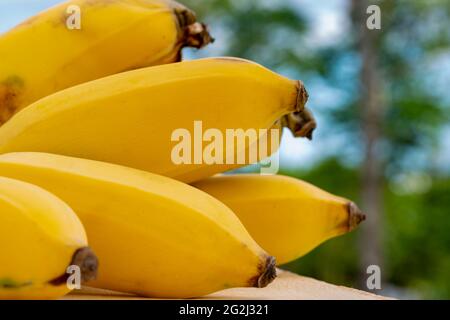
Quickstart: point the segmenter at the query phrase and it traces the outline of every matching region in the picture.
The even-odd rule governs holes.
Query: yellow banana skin
[[[181,59],[181,49],[186,46],[202,47],[213,40],[204,25],[196,22],[194,13],[176,2],[167,0],[71,0],[58,5],[33,17],[0,36],[0,126],[19,110],[33,102],[54,92],[85,82],[128,70],[178,61]],[[68,29],[67,23],[72,11],[67,10],[76,5],[80,10],[80,29]]]
[[[206,192],[220,200],[233,210],[256,241],[270,254],[274,256],[279,264],[290,262],[306,254],[323,242],[333,237],[344,234],[354,229],[365,217],[353,202],[331,194],[301,180],[285,176],[277,175],[238,174],[217,176],[195,183],[194,186]]]
[[[52,194],[32,184],[3,177],[0,177],[0,241],[1,245],[0,256],[0,299],[44,299],[57,298],[71,291],[66,284],[67,277],[66,268],[71,265],[80,265],[83,279],[88,280],[95,276],[97,264],[96,257],[88,247],[86,234],[82,225],[78,218],[69,206]]]
[[[219,201],[199,190],[172,179],[137,170],[100,162],[42,153],[14,153],[0,156],[0,174],[36,184],[55,194],[75,209],[87,231],[91,247],[95,250],[101,264],[97,280],[88,284],[92,286],[153,297],[178,298],[198,297],[219,290],[231,287],[263,287],[275,278],[275,261],[262,250],[250,236],[233,212]]]
[[[225,136],[226,129],[267,129],[286,114],[296,113],[299,126],[294,127],[297,134],[309,137],[315,126],[314,120],[304,107],[307,95],[302,83],[285,78],[253,62],[234,58],[209,58],[141,69],[115,75],[67,89],[40,100],[22,111],[0,128],[0,153],[23,151],[46,152],[114,163],[152,172],[186,182],[192,182],[234,168],[236,164],[176,164],[172,159],[172,151],[178,142],[171,141],[173,133],[180,128],[192,131],[195,121],[202,121],[203,129],[213,128],[218,130]],[[235,154],[246,151],[235,144]]]

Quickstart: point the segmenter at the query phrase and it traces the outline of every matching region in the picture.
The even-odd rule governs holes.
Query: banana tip
[[[305,106],[309,99],[309,95],[302,81],[298,80],[297,83],[297,90],[296,109],[291,118],[291,123],[290,127],[293,133],[297,137],[305,137],[309,140],[312,140],[313,136],[313,133],[317,126],[315,119],[311,111],[307,108]]]
[[[304,137],[312,141],[314,131],[318,127],[314,117],[309,109],[305,108],[299,112],[294,112],[285,116],[283,119],[283,125],[289,128],[295,137]]]
[[[72,265],[77,265],[80,269],[82,277],[82,281],[85,282],[95,279],[97,275],[98,265],[98,259],[94,253],[89,247],[85,247],[77,250],[73,256]]]
[[[273,281],[276,277],[277,276],[276,271],[276,261],[274,257],[270,256],[269,256],[267,257],[266,257],[263,264],[261,264],[260,268],[260,272],[259,276],[255,279],[257,281],[253,281],[252,286],[255,287],[261,288],[265,287]]]
[[[298,80],[297,83],[297,93],[296,110],[297,112],[301,112],[304,108],[309,98],[309,95],[302,81]]]
[[[97,274],[98,264],[98,260],[96,256],[92,250],[88,247],[84,247],[75,251],[72,257],[72,260],[69,266],[79,266],[81,275],[81,280],[83,283],[92,280],[96,278]],[[52,285],[57,286],[65,284],[69,278],[70,274],[66,272],[60,276],[49,281],[48,283]]]
[[[186,27],[185,46],[197,48],[199,49],[204,47],[209,44],[214,42],[215,40],[210,34],[208,26],[202,23],[196,22]]]
[[[303,110],[308,115],[302,115],[303,119],[304,119],[305,123],[295,134],[296,136],[301,137],[305,137],[309,140],[313,140],[313,134],[317,126],[316,122],[312,116],[312,115],[308,109]]]
[[[362,212],[356,204],[350,201],[347,205],[347,209],[349,216],[348,223],[348,227],[349,231],[351,231],[355,229],[360,223],[366,219],[366,215]]]

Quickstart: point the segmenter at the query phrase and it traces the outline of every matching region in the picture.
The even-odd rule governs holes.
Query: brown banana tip
[[[309,98],[309,95],[302,81],[298,80],[297,83],[297,91],[296,110],[297,112],[301,112],[304,108]]]
[[[282,119],[282,125],[290,129],[295,137],[304,137],[312,141],[314,131],[317,127],[317,124],[313,115],[311,111],[307,108],[305,106],[309,98],[309,95],[302,81],[298,80],[297,83],[297,95],[296,102],[295,111],[289,114],[285,115]]]
[[[184,46],[193,47],[199,49],[209,44],[214,42],[216,40],[211,36],[208,26],[202,23],[196,22],[187,26],[185,29],[185,39]]]
[[[97,275],[98,265],[98,260],[96,256],[92,250],[88,247],[84,247],[75,251],[70,262],[69,266],[79,266],[81,275],[81,280],[83,283],[95,279]],[[47,282],[52,285],[57,286],[65,284],[69,278],[71,274],[66,269],[66,272],[60,276],[54,279]]]
[[[277,276],[276,271],[276,261],[274,257],[270,256],[269,256],[265,258],[264,263],[260,265],[260,273],[255,280],[251,286],[261,288],[265,287],[273,281],[276,277]]]
[[[197,18],[194,12],[182,5],[176,2],[172,3],[174,13],[178,21],[179,26],[181,31],[183,29],[183,46],[188,47],[194,47],[199,49],[215,41],[215,40],[211,35],[208,28],[205,24],[197,22]]]
[[[80,267],[82,277],[82,281],[85,282],[96,279],[97,274],[98,266],[98,260],[95,254],[89,247],[85,247],[77,250],[74,255],[72,261],[72,265],[76,265]]]
[[[348,230],[351,231],[355,229],[360,223],[366,219],[366,215],[362,212],[356,204],[350,201],[347,205],[347,210],[349,215],[348,224]]]
[[[195,13],[191,10],[177,2],[172,2],[173,9],[174,13],[177,18],[180,27],[183,29],[188,26],[192,24],[196,23],[197,19]]]
[[[302,115],[300,115],[301,119],[299,127],[300,128],[293,133],[297,137],[304,137],[308,139],[308,140],[312,140],[313,138],[313,134],[317,126],[316,122],[313,117],[309,110],[305,109]]]
[[[304,108],[301,112],[294,112],[285,116],[282,120],[283,126],[288,127],[291,131],[295,137],[304,137],[312,141],[314,131],[317,127],[317,124],[312,114],[308,108]]]

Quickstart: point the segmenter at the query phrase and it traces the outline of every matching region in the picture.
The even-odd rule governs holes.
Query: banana
[[[195,14],[185,7],[173,1],[165,0],[71,0],[58,5],[31,18],[0,36],[0,126],[19,110],[39,99],[50,94],[75,85],[113,74],[142,67],[181,61],[181,49],[186,46],[200,48],[213,41],[205,25],[196,22]],[[79,27],[75,24],[77,18],[80,22]]]
[[[275,175],[240,174],[238,175],[225,175],[213,177],[193,184],[197,188],[208,193],[220,200],[234,211],[255,240],[270,254],[274,256],[279,264],[290,262],[306,254],[323,242],[333,237],[344,234],[354,229],[365,217],[354,203],[346,199],[331,194],[303,181],[285,176]]]
[[[67,89],[40,100],[22,111],[0,128],[0,153],[23,151],[46,152],[114,163],[152,172],[186,182],[191,182],[249,163],[245,162],[219,160],[212,164],[205,161],[195,162],[198,132],[201,140],[209,129],[214,130],[223,137],[227,136],[228,129],[241,129],[246,133],[249,129],[258,132],[257,138],[261,138],[279,120],[287,125],[298,136],[310,137],[315,127],[314,118],[304,106],[308,97],[302,83],[285,78],[253,62],[234,58],[209,58],[141,69],[115,75]],[[223,143],[222,153],[227,155],[244,153],[252,148],[236,143]],[[174,161],[173,153],[177,146],[188,141],[188,153],[193,155],[182,163]],[[173,136],[181,131],[190,137],[178,140]],[[269,154],[277,148],[269,148]],[[289,115],[288,120],[283,120],[285,115]],[[198,122],[201,127],[196,131]]]
[[[87,238],[83,227],[77,216],[64,202],[48,192],[32,184],[3,177],[0,178],[0,299],[37,299],[56,298],[68,293],[71,289],[65,284],[69,276],[67,272],[68,266],[76,265],[80,267],[82,280],[88,280],[95,277],[97,265],[96,257],[87,246]]]
[[[275,260],[266,254],[255,242],[232,211],[216,199],[197,189],[172,179],[137,170],[106,163],[57,155],[40,153],[14,153],[0,156],[0,174],[36,184],[57,195],[75,209],[86,229],[90,243],[102,263],[97,279],[90,286],[138,294],[152,297],[179,298],[197,297],[219,290],[232,287],[264,287],[276,277]]]

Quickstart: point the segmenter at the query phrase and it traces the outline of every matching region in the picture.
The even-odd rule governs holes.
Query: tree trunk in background
[[[364,162],[362,166],[362,183],[361,187],[362,207],[367,216],[367,220],[361,226],[359,244],[361,273],[359,279],[359,285],[361,289],[368,290],[366,283],[368,276],[366,270],[369,265],[378,265],[381,269],[381,275],[383,275],[382,228],[383,199],[382,194],[382,177],[383,173],[378,147],[381,137],[381,122],[383,114],[381,85],[382,81],[378,67],[378,57],[379,51],[377,39],[381,30],[369,30],[366,25],[367,16],[366,9],[371,4],[364,0],[352,0],[351,5],[353,26],[357,36],[357,42],[362,64],[360,76],[360,96],[361,128],[365,146]]]

